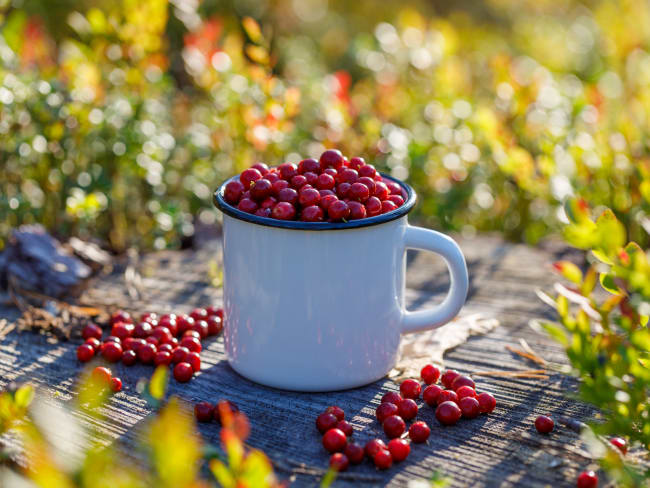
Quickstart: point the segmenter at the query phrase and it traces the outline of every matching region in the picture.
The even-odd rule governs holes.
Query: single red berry
[[[443,390],[440,386],[433,384],[426,387],[423,392],[422,395],[423,400],[430,406],[436,406],[438,403],[437,399],[439,395]]]
[[[383,395],[381,399],[381,403],[392,403],[396,405],[400,405],[399,404],[402,400],[402,399],[401,395],[396,392],[390,391]]]
[[[256,169],[263,175],[263,176],[269,173],[269,169],[268,165],[262,162],[257,162],[250,167]]]
[[[365,165],[365,160],[361,157],[352,157],[349,161],[348,167],[349,167],[358,171],[361,167]]]
[[[392,201],[398,207],[404,204],[404,200],[402,196],[398,195],[390,195],[388,198],[388,200]]]
[[[270,210],[277,204],[278,200],[274,197],[270,196],[265,199],[261,202],[260,207],[262,209],[266,209]]]
[[[336,179],[337,183],[341,184],[342,183],[347,183],[352,184],[358,180],[358,174],[356,170],[349,168],[344,168],[338,172]]]
[[[201,361],[199,353],[195,352],[191,352],[187,354],[186,358],[186,362],[187,362],[191,365],[194,372],[196,372],[200,371],[201,367]]]
[[[153,363],[155,356],[157,352],[157,349],[155,345],[150,343],[146,343],[139,347],[137,351],[138,359],[144,364],[149,364]]]
[[[146,343],[145,339],[140,338],[128,337],[122,343],[122,347],[124,351],[131,350],[137,351],[140,346]]]
[[[381,202],[377,197],[372,196],[366,201],[365,205],[366,209],[367,217],[372,217],[378,215],[382,213],[382,209]]]
[[[416,399],[418,398],[421,392],[421,386],[419,382],[412,379],[408,379],[403,381],[400,385],[400,391],[403,398],[407,398]]]
[[[337,221],[349,218],[350,209],[344,201],[340,200],[336,200],[329,205],[327,209],[328,215],[332,221]]]
[[[95,367],[92,372],[91,375],[94,380],[101,382],[107,385],[110,383],[112,376],[111,370],[105,367]]]
[[[194,337],[184,336],[181,341],[180,345],[190,350],[190,352],[201,352],[202,348],[200,340]]]
[[[437,383],[440,377],[441,373],[439,369],[435,365],[429,364],[424,366],[421,370],[421,377],[424,382],[428,385]]]
[[[462,386],[456,390],[456,393],[459,399],[459,400],[465,397],[470,397],[474,398],[477,396],[475,390],[469,386],[464,385],[466,386]]]
[[[204,308],[195,308],[189,314],[195,321],[207,319],[209,315],[207,310]]]
[[[303,175],[298,174],[300,175],[293,176],[290,181],[290,186],[295,189],[298,190],[307,184],[307,178]]]
[[[335,186],[335,181],[334,177],[328,174],[324,173],[319,175],[316,183],[316,187],[320,190],[333,190]]]
[[[473,380],[467,376],[460,375],[454,379],[452,383],[452,388],[454,391],[458,391],[458,389],[464,386],[468,386],[472,388],[473,389],[475,389],[475,384]]]
[[[253,200],[249,198],[243,197],[245,198],[242,198],[237,206],[238,209],[244,212],[249,213],[255,213],[258,209],[258,204]]]
[[[336,169],[332,168],[327,168],[323,170],[322,173],[327,174],[328,174],[334,178],[336,178],[338,172]]]
[[[122,363],[126,366],[130,366],[134,365],[137,361],[138,357],[136,352],[133,350],[127,350],[123,352],[122,357]]]
[[[409,398],[405,398],[398,406],[399,411],[399,415],[405,420],[410,420],[416,417],[418,412],[418,407],[415,401]]]
[[[154,328],[147,322],[139,322],[134,328],[133,337],[138,338],[145,338],[149,336]]]
[[[256,169],[252,168],[248,168],[241,173],[239,177],[240,181],[244,187],[245,191],[249,189],[253,181],[256,181],[262,178],[262,174]]]
[[[359,182],[354,182],[351,186],[348,192],[348,196],[353,200],[356,200],[360,202],[366,202],[370,196],[370,191],[368,187],[364,184]]]
[[[441,382],[445,388],[450,389],[452,386],[453,381],[460,375],[459,373],[453,370],[447,370],[442,376],[441,378]]]
[[[153,326],[157,325],[158,315],[154,312],[147,312],[142,314],[140,318],[140,322],[147,322],[151,324]]]
[[[392,180],[388,179],[383,179],[382,181],[386,184],[389,189],[391,194],[395,194],[400,195],[402,191],[401,186],[400,184]]]
[[[322,211],[327,211],[330,205],[334,202],[338,200],[338,197],[335,195],[324,195],[326,196],[322,196],[319,206],[324,210]]]
[[[343,421],[338,421],[337,425],[336,423],[336,428],[340,430],[348,437],[352,436],[354,432],[353,428],[351,424],[345,420],[341,420]]]
[[[158,352],[167,352],[171,354],[173,352],[174,346],[173,347],[171,343],[165,343],[158,346]]]
[[[316,205],[312,205],[304,208],[301,213],[301,220],[308,222],[319,222],[323,221],[324,217],[324,213],[322,208]]]
[[[217,316],[210,316],[206,321],[208,325],[208,336],[212,336],[220,334],[223,329],[223,324],[221,319]]]
[[[194,407],[194,413],[196,418],[198,422],[208,422],[212,421],[213,417],[214,410],[214,406],[208,402],[197,402]]]
[[[371,164],[366,164],[361,167],[360,167],[358,171],[360,176],[363,177],[368,177],[372,178],[376,175],[376,171],[375,167]]]
[[[279,164],[278,169],[282,178],[288,181],[294,176],[298,174],[298,170],[296,165],[292,163],[284,163],[280,165]]]
[[[327,168],[332,167],[338,170],[338,169],[342,167],[344,163],[344,159],[340,151],[336,150],[325,150],[321,155],[319,160],[321,169],[324,170]]]
[[[193,337],[199,340],[201,339],[201,336],[199,332],[193,329],[189,330],[187,330],[183,333],[182,337]],[[195,325],[191,326],[194,327],[194,326]]]
[[[255,201],[260,202],[264,200],[272,194],[272,183],[268,180],[263,178],[256,181],[250,187],[251,196]],[[196,316],[194,320],[198,320]]]
[[[232,205],[237,205],[242,195],[245,190],[244,185],[239,181],[231,181],[226,184],[224,191],[224,198],[226,202]]]
[[[314,187],[316,187],[318,180],[318,174],[314,172],[307,172],[303,174],[306,179],[307,183],[307,185]]]
[[[461,410],[457,404],[451,401],[444,401],[438,405],[435,413],[436,417],[441,424],[446,425],[454,425],[460,418],[462,414]]]
[[[283,179],[280,179],[272,183],[272,191],[274,195],[278,196],[279,192],[284,189],[289,187],[289,182]]]
[[[112,326],[111,332],[111,336],[115,336],[120,338],[122,340],[127,339],[125,338],[131,337],[134,331],[135,327],[133,324],[127,323],[117,323]]]
[[[542,434],[550,433],[554,428],[554,421],[550,417],[542,415],[537,418],[534,423],[535,427],[539,433],[544,433]]]
[[[283,220],[291,220],[295,218],[296,212],[294,205],[285,201],[281,201],[272,208],[271,217],[276,219]]]
[[[167,365],[171,364],[171,354],[168,352],[164,351],[161,351],[157,352],[154,358],[154,365],[156,366],[163,365],[167,366]]]
[[[388,438],[393,438],[398,437],[402,435],[406,429],[406,426],[404,421],[400,416],[396,415],[392,415],[385,419],[382,425],[384,431]]]
[[[344,453],[348,459],[351,464],[360,464],[363,460],[365,456],[364,448],[360,445],[355,443],[348,443],[345,449]]]
[[[172,338],[172,335],[168,328],[160,326],[156,326],[153,330],[151,336],[156,338],[160,344],[162,344],[170,342]],[[206,326],[207,329],[207,323]]]
[[[611,439],[610,438],[610,443],[619,449],[624,456],[627,452],[628,448],[626,440],[620,437],[615,437]]]
[[[316,418],[316,426],[320,433],[322,434],[331,429],[336,427],[337,423],[339,422],[335,415],[331,413],[325,412],[321,414]]]
[[[453,402],[457,404],[459,403],[459,400],[457,394],[452,390],[442,390],[438,395],[437,399],[436,400],[438,405],[444,402],[449,401]]]
[[[217,316],[221,319],[223,320],[223,309],[218,307],[212,306],[210,306],[206,308],[207,311],[209,316]]]
[[[477,395],[477,399],[479,403],[481,413],[491,413],[495,409],[496,405],[496,401],[494,397],[489,392],[483,392]]]
[[[418,421],[413,423],[409,429],[409,436],[411,440],[415,443],[422,443],[426,442],[430,435],[430,429],[428,425],[423,421]]]
[[[389,196],[390,192],[386,184],[380,181],[376,181],[375,184],[375,188],[374,195],[380,202],[386,200]]]
[[[298,171],[300,174],[304,174],[308,172],[320,173],[320,166],[319,162],[315,159],[311,158],[307,158],[299,162],[298,167]]]
[[[177,346],[172,352],[172,362],[174,363],[187,362],[187,357],[190,352],[188,348],[181,346]]]
[[[91,345],[89,346],[93,347],[94,352],[96,352],[100,349],[102,342],[101,344],[100,340],[94,337],[87,338],[84,344]]]
[[[153,345],[157,348],[157,347],[159,343],[159,339],[153,336],[150,336],[146,338],[145,342]]]
[[[314,206],[319,204],[321,196],[318,190],[312,188],[308,188],[300,191],[299,198],[299,203],[304,207]]]
[[[399,438],[391,439],[388,445],[388,449],[391,455],[393,461],[400,462],[407,458],[410,452],[410,444],[407,440]]]
[[[131,323],[134,321],[133,320],[129,313],[123,310],[118,310],[112,314],[109,320],[109,324],[112,326],[115,323],[122,322]]]
[[[374,195],[374,194],[376,187],[376,183],[372,178],[366,177],[360,177],[357,181],[357,183],[359,183],[363,184],[368,188],[369,192],[369,198]]]
[[[92,345],[88,344],[83,344],[78,347],[76,353],[78,360],[82,362],[87,362],[91,360],[94,356],[95,350]]]
[[[347,199],[349,191],[351,184],[345,182],[337,185],[336,190],[336,195],[341,199]]]
[[[177,317],[178,330],[178,334],[184,334],[186,331],[191,329],[194,324],[194,320],[190,315],[185,314]]]
[[[399,207],[393,202],[389,200],[383,200],[382,203],[382,214],[384,214],[395,210]]]
[[[121,359],[123,351],[121,345],[115,342],[105,342],[101,348],[101,353],[104,359],[112,363],[119,361]]]
[[[366,443],[364,449],[365,455],[372,459],[374,458],[377,453],[382,450],[387,450],[386,444],[380,439],[372,439]]]
[[[208,324],[206,320],[197,320],[193,326],[192,330],[193,330],[199,333],[199,337],[200,339],[204,339],[208,337],[209,328]]]
[[[332,454],[330,458],[329,465],[331,469],[337,472],[347,471],[349,465],[349,461],[346,455],[337,451],[336,453]]]
[[[93,323],[89,323],[82,329],[82,337],[86,340],[92,338],[101,339],[102,335],[102,329],[97,325]]]
[[[479,403],[477,399],[471,396],[467,396],[460,399],[459,404],[461,411],[463,417],[470,419],[476,418],[480,413],[480,407]]]
[[[576,484],[577,488],[597,488],[598,484],[598,477],[594,471],[586,471],[581,473],[578,477]]]
[[[176,320],[176,316],[172,314],[172,316],[168,315],[161,317],[158,323],[158,326],[167,328],[174,337],[178,332],[178,326]]]
[[[381,450],[377,452],[373,459],[376,467],[379,469],[387,469],[391,467],[392,463],[392,456],[388,450]]]
[[[339,452],[344,450],[347,444],[347,438],[343,432],[337,428],[333,428],[325,432],[322,439],[322,443],[326,450],[330,452]]]
[[[330,406],[325,409],[325,413],[332,413],[339,421],[344,420],[345,416],[344,410],[337,406]]]
[[[116,343],[121,345],[121,340],[119,337],[110,335],[112,336],[108,336],[104,341],[104,343],[108,343],[111,342]]]
[[[193,370],[190,364],[186,362],[182,362],[175,365],[173,372],[174,377],[178,382],[183,383],[188,382],[191,378],[193,374]]]
[[[393,403],[386,402],[379,405],[376,410],[376,417],[380,424],[383,424],[384,420],[388,417],[392,415],[399,415],[399,406]]]
[[[354,201],[349,201],[348,204],[350,211],[349,220],[357,220],[366,218],[367,213],[365,207],[362,203]]]
[[[111,389],[113,392],[117,392],[121,391],[122,387],[122,381],[120,378],[116,377],[112,377],[111,380]]]

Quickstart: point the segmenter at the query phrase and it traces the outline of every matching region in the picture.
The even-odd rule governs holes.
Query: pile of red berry
[[[196,403],[194,407],[194,413],[197,421],[202,423],[215,421],[221,425],[223,424],[221,417],[224,408],[228,408],[232,414],[239,412],[239,409],[236,404],[228,400],[221,400],[216,404],[212,404],[208,402],[204,401]]]
[[[282,220],[299,220],[308,222],[343,221],[367,218],[393,211],[404,204],[406,195],[399,184],[380,175],[371,164],[366,164],[362,157],[346,158],[337,150],[326,150],[318,159],[304,159],[299,164],[285,163],[271,169],[265,163],[258,163],[241,173],[238,180],[231,181],[225,186],[224,195],[226,202],[242,211],[259,216]]]
[[[223,328],[223,310],[215,307],[194,309],[189,315],[167,314],[160,316],[154,313],[144,313],[136,324],[128,312],[118,311],[111,315],[109,323],[111,330],[110,336],[102,340],[103,329],[94,323],[87,324],[81,333],[86,342],[77,348],[77,358],[82,362],[87,362],[97,355],[101,355],[107,362],[114,363],[120,361],[128,367],[137,363],[159,365],[174,365],[173,374],[178,382],[188,382],[194,373],[200,370],[201,362],[199,353],[202,349],[202,339],[219,334]]]

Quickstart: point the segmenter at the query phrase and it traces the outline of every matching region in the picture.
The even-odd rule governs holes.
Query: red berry
[[[344,450],[347,444],[347,439],[344,433],[340,429],[334,428],[325,432],[322,439],[322,443],[326,450],[330,452],[339,452]]]
[[[316,418],[316,426],[320,433],[322,434],[331,429],[336,428],[337,423],[339,422],[335,415],[331,413],[325,412],[321,414]]]
[[[410,443],[404,439],[396,438],[391,440],[388,444],[388,449],[391,455],[393,461],[400,462],[407,458],[410,452]]]
[[[137,358],[137,353],[133,350],[127,350],[123,352],[122,357],[122,363],[126,366],[130,366],[134,365],[137,361],[138,357]]]
[[[112,363],[119,361],[121,359],[123,351],[121,345],[115,342],[105,342],[101,348],[101,353],[104,359]]]
[[[416,417],[418,412],[418,408],[416,402],[409,398],[405,398],[407,399],[402,400],[398,406],[399,411],[399,415],[405,420],[410,420]]]
[[[402,401],[402,397],[396,392],[390,391],[383,395],[381,399],[381,403],[393,403],[398,406],[401,401]]]
[[[93,349],[95,353],[96,352],[100,349],[101,345],[101,344],[100,340],[94,337],[87,338],[84,344],[90,345]]]
[[[375,466],[379,469],[387,469],[391,467],[392,463],[392,456],[388,450],[381,450],[377,452],[373,459],[374,459]]]
[[[224,191],[224,198],[226,202],[232,205],[237,205],[242,195],[245,190],[244,185],[239,181],[231,181],[226,184]]]
[[[171,358],[173,363],[187,362],[187,357],[190,352],[188,348],[181,346],[177,346],[172,352],[172,356]]]
[[[597,488],[598,484],[598,477],[594,471],[586,471],[581,473],[578,477],[576,484],[577,488]]]
[[[363,183],[355,182],[351,186],[348,192],[348,196],[353,200],[356,200],[361,202],[365,202],[370,196],[370,191],[368,187]]]
[[[193,370],[190,364],[186,362],[182,362],[175,365],[173,372],[174,377],[178,382],[183,383],[188,382],[191,378],[193,374]]]
[[[259,162],[252,165],[251,168],[257,169],[263,176],[269,173],[269,166],[262,162]]]
[[[399,206],[403,205],[404,201],[404,199],[399,195],[391,195],[388,197],[388,201],[389,200],[396,204],[395,205],[399,207]]]
[[[351,185],[358,180],[358,174],[356,170],[349,168],[345,168],[339,171],[337,175],[336,180],[339,184],[344,183],[348,183]]]
[[[250,190],[251,196],[255,201],[260,202],[264,200],[272,194],[272,184],[269,180],[262,178],[262,179],[255,181],[251,186]],[[196,321],[199,318],[194,317]]]
[[[369,164],[366,164],[359,168],[358,172],[361,177],[368,177],[372,178],[376,175],[376,171],[373,165]]]
[[[198,422],[208,422],[212,421],[213,417],[214,410],[214,406],[208,402],[197,402],[194,407],[194,413],[196,418]]]
[[[197,320],[194,325],[192,329],[193,330],[199,333],[199,339],[204,339],[208,337],[209,327],[207,321],[203,320]]]
[[[452,388],[455,392],[456,391],[463,386],[468,386],[472,388],[473,389],[475,389],[475,384],[473,380],[467,376],[460,375],[454,379],[452,383]]]
[[[374,195],[380,202],[386,200],[389,196],[390,192],[386,184],[380,181],[376,181],[375,184],[375,188]]]
[[[424,382],[428,385],[437,383],[439,379],[441,374],[439,368],[433,365],[429,364],[421,368],[421,377]]]
[[[223,409],[227,408],[233,414],[240,411],[236,404],[228,400],[220,400],[214,408],[213,416],[214,420],[218,422],[221,426],[223,423],[221,417],[222,408]]]
[[[440,386],[433,384],[426,387],[423,392],[422,395],[423,400],[430,406],[436,406],[438,403],[437,399],[439,394],[444,390]]]
[[[283,202],[290,203],[292,206],[298,204],[299,194],[295,189],[291,188],[286,188],[281,190],[278,194],[278,198],[279,202]]]
[[[111,389],[113,392],[117,392],[121,391],[122,387],[122,381],[121,379],[116,377],[112,377],[111,380]]]
[[[315,189],[311,188],[307,188],[300,191],[298,202],[304,207],[308,207],[311,206],[318,205],[321,197],[319,192]]]
[[[396,204],[393,202],[389,200],[383,200],[382,203],[382,214],[384,214],[392,211],[398,208]]]
[[[404,421],[400,416],[396,415],[392,415],[385,419],[382,425],[384,431],[388,438],[393,438],[398,437],[402,435],[406,429],[406,426]]]
[[[199,332],[193,329],[189,330],[187,330],[183,333],[183,337],[193,337],[199,340],[201,339],[201,336]]]
[[[158,352],[167,352],[171,354],[173,352],[174,346],[173,347],[171,343],[166,343],[159,345],[158,348],[157,347]]]
[[[475,397],[467,396],[460,399],[459,405],[463,417],[470,419],[476,418],[480,413],[480,406],[478,401]]]
[[[478,394],[477,399],[479,403],[481,413],[491,413],[495,409],[496,405],[496,400],[491,394],[486,392],[481,392],[483,393]]]
[[[292,163],[284,163],[280,165],[279,164],[278,169],[283,179],[288,181],[294,176],[298,174],[297,166]]]
[[[240,201],[237,207],[240,210],[247,213],[255,213],[258,209],[258,204],[253,200],[249,198],[243,197]]]
[[[344,182],[344,183],[339,184],[336,189],[336,193],[339,198],[343,199],[347,199],[349,191],[349,190],[351,186],[349,183]]]
[[[88,344],[83,344],[78,347],[76,353],[78,360],[82,362],[87,362],[91,360],[94,356],[95,350],[92,345]]]
[[[196,372],[200,371],[201,367],[201,361],[199,353],[195,352],[191,352],[187,354],[186,358],[186,362],[187,362],[191,365],[194,372]]]
[[[262,174],[256,169],[252,168],[248,168],[241,173],[239,177],[240,181],[246,191],[250,188],[252,182],[262,179]]]
[[[610,443],[619,449],[624,456],[627,452],[628,448],[626,440],[620,437],[615,437],[611,439],[610,438]]]
[[[402,397],[407,398],[415,399],[419,397],[421,390],[421,386],[419,382],[412,379],[408,379],[403,381],[400,385],[400,390]]]
[[[161,318],[158,323],[158,326],[167,328],[174,337],[178,332],[178,326],[176,320],[176,315],[170,315],[172,316],[167,315],[162,317]]]
[[[184,336],[181,341],[180,345],[187,348],[191,352],[201,352],[202,348],[200,340],[195,337]]]
[[[459,400],[465,397],[471,397],[475,398],[476,397],[476,393],[474,389],[468,386],[462,386],[456,390],[456,393],[459,399]]]
[[[121,345],[121,340],[119,337],[110,335],[112,336],[108,336],[104,341],[104,343],[108,343],[111,342],[116,343]]]
[[[101,339],[102,335],[102,329],[97,325],[93,323],[89,323],[82,329],[82,337],[86,340],[92,338]]]
[[[337,406],[330,406],[326,408],[325,413],[332,413],[339,421],[344,420],[345,415],[343,409]]]
[[[200,320],[204,320],[208,318],[208,313],[206,309],[202,308],[195,308],[195,309],[191,311],[189,315],[196,321]]]
[[[454,380],[459,376],[459,373],[453,370],[448,370],[442,375],[441,380],[441,382],[445,388],[450,389]]]
[[[338,173],[336,169],[332,168],[327,168],[322,171],[324,174],[328,174],[334,178],[336,178],[336,177]]]
[[[319,160],[321,169],[324,170],[327,168],[332,167],[338,170],[338,169],[342,167],[344,163],[344,159],[340,151],[336,150],[325,150],[321,155]]]
[[[160,326],[156,326],[153,330],[151,336],[157,338],[158,342],[162,344],[170,342],[172,338],[172,335],[168,328]],[[207,323],[206,326],[207,329]]]
[[[349,161],[348,167],[349,167],[358,171],[361,167],[365,165],[365,160],[361,157],[352,157]]]
[[[271,209],[267,208],[258,208],[254,213],[254,215],[262,217],[270,218],[271,216]]]
[[[161,351],[157,352],[154,358],[154,365],[156,366],[163,365],[167,366],[167,365],[171,364],[171,354],[168,352],[164,351]]]
[[[538,432],[543,434],[550,433],[554,428],[554,422],[549,416],[542,416],[537,417],[534,423],[536,428]]]
[[[104,383],[107,385],[110,383],[112,376],[111,370],[105,367],[95,367],[92,372],[91,375],[94,380]]]
[[[352,436],[354,432],[352,425],[348,422],[344,420],[341,420],[343,421],[340,421],[336,424],[336,428],[340,430],[348,437]]]
[[[137,351],[138,359],[144,364],[149,364],[153,363],[155,356],[157,352],[157,349],[155,345],[150,343],[146,343],[139,347]]]
[[[460,418],[462,414],[461,410],[457,404],[451,401],[444,401],[438,405],[435,413],[436,417],[441,424],[446,425],[454,425]]]
[[[153,326],[157,325],[157,321],[158,317],[156,313],[152,312],[147,312],[143,314],[142,314],[140,318],[140,322],[145,322],[149,323]]]
[[[334,177],[328,174],[324,173],[319,175],[316,183],[316,187],[320,190],[330,190],[334,189],[335,185],[335,181]]]
[[[342,220],[348,218],[350,213],[350,209],[344,201],[340,200],[336,200],[329,205],[327,209],[328,214],[331,220],[336,221]]]
[[[354,201],[349,201],[348,204],[350,211],[349,220],[357,220],[365,218],[367,213],[364,205],[358,202]]]
[[[216,316],[209,316],[206,321],[208,326],[208,335],[211,336],[220,334],[223,328],[222,320]]]
[[[323,221],[324,217],[324,213],[322,208],[316,205],[311,205],[303,209],[301,213],[301,220],[308,222],[319,222]]]
[[[364,184],[368,189],[369,191],[369,197],[373,195],[376,187],[376,183],[372,178],[366,177],[361,177],[357,180],[357,184],[358,183]]]
[[[303,175],[297,175],[292,177],[290,182],[290,186],[297,190],[298,190],[302,187],[307,184],[307,178]]]
[[[335,195],[327,195],[322,197],[319,206],[325,211],[327,211],[330,205],[334,202],[338,200],[338,197]]]
[[[133,333],[133,337],[138,338],[145,338],[149,336],[154,328],[147,322],[139,322],[134,328]]]
[[[281,201],[272,208],[271,217],[276,219],[283,220],[293,220],[296,214],[296,210],[294,206],[290,203],[285,201]]]
[[[307,185],[314,187],[316,187],[318,179],[318,174],[314,172],[307,172],[303,174],[306,179],[307,183]]]
[[[117,323],[112,326],[111,335],[118,337],[122,340],[132,336],[135,327],[133,324],[125,323]]]
[[[150,336],[146,338],[145,342],[153,345],[157,348],[159,341],[156,337]]]
[[[390,416],[399,414],[399,408],[397,404],[386,402],[379,405],[376,410],[376,417],[380,424],[383,423],[386,418]]]
[[[387,450],[386,444],[380,439],[372,439],[366,443],[364,450],[365,454],[370,458],[373,459],[378,452],[383,450]]]
[[[382,208],[381,201],[376,197],[372,196],[366,201],[365,205],[366,209],[367,217],[372,217],[381,214]]]
[[[349,461],[346,455],[342,453],[338,452],[331,455],[329,463],[330,468],[335,471],[339,472],[347,470],[349,465]]]
[[[345,449],[344,453],[348,459],[351,464],[360,464],[363,460],[365,456],[364,448],[358,444],[354,443],[348,443]]]
[[[298,167],[298,171],[300,174],[304,174],[308,172],[320,173],[320,165],[318,161],[312,158],[308,158],[303,160],[299,162]]]
[[[409,429],[409,436],[414,443],[421,443],[426,442],[430,435],[430,429],[428,425],[423,421],[418,421],[413,423]]]
[[[389,189],[391,194],[395,194],[400,195],[402,191],[401,188],[400,184],[394,181],[387,179],[383,179],[382,181],[384,182]]]
[[[436,399],[438,405],[444,402],[449,401],[453,402],[457,404],[459,403],[459,400],[457,394],[452,390],[442,390],[438,395]]]

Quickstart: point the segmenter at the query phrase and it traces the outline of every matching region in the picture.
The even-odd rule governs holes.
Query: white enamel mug
[[[223,249],[224,339],[228,361],[233,369],[252,381],[282,389],[311,392],[341,390],[369,384],[385,376],[395,366],[401,334],[437,328],[452,320],[464,304],[468,289],[468,274],[464,257],[458,245],[448,236],[435,231],[408,225],[406,214],[413,208],[416,198],[413,188],[398,180],[406,196],[406,202],[394,211],[374,217],[345,223],[315,223],[279,220],[257,216],[243,212],[225,202],[223,192],[228,179],[215,194],[215,204],[223,213]],[[406,249],[416,249],[435,252],[444,258],[451,276],[451,287],[442,303],[430,309],[407,311],[404,305]]]

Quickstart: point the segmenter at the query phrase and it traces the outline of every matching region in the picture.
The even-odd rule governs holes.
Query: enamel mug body
[[[228,361],[234,370],[255,382],[278,388],[301,391],[332,391],[365,385],[381,378],[395,365],[401,334],[439,327],[455,317],[466,300],[468,285],[467,269],[461,250],[452,239],[440,233],[408,224],[406,214],[415,204],[415,194],[409,186],[400,182],[407,197],[405,204],[392,212],[375,217],[347,223],[312,223],[276,220],[247,214],[227,204],[223,199],[223,186],[215,193],[215,203],[223,212],[223,247],[224,339]],[[444,302],[431,309],[408,311],[404,308],[404,298],[407,248],[436,252],[444,258],[451,276],[451,285]]]

